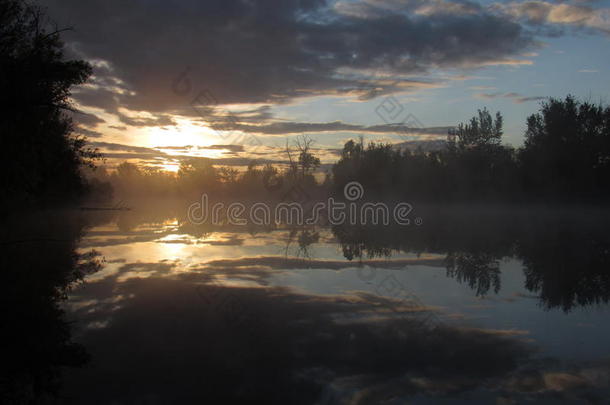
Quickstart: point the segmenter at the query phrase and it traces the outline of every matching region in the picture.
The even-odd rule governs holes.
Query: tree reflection
[[[75,367],[84,365],[88,359],[88,354],[82,346],[72,341],[69,323],[65,319],[61,303],[66,298],[70,288],[81,280],[84,275],[97,271],[102,264],[95,250],[84,254],[77,253],[76,245],[85,224],[78,218],[54,215],[33,215],[25,219],[6,221],[2,224],[0,238],[0,266],[3,270],[3,281],[7,286],[2,295],[4,341],[0,393],[7,403],[34,403],[58,395],[60,386],[60,371],[62,367]]]
[[[577,221],[544,222],[524,233],[519,243],[518,254],[523,262],[527,289],[539,294],[542,306],[547,309],[560,308],[567,313],[577,307],[610,303],[610,237],[606,221],[589,219],[585,221]]]
[[[559,209],[523,209],[486,206],[466,209],[439,207],[418,208],[418,212],[425,220],[423,226],[355,226],[341,225],[332,227],[332,233],[338,240],[344,257],[350,261],[389,257],[398,252],[420,255],[428,253],[445,255],[446,275],[468,285],[479,296],[501,291],[501,261],[505,258],[515,258],[521,261],[526,279],[525,287],[537,295],[543,308],[569,311],[576,307],[607,303],[610,301],[610,236],[606,235],[610,220],[607,214],[584,207]],[[117,223],[127,224],[134,241],[154,240],[163,235],[154,232],[144,235],[132,230],[150,224],[163,224],[170,218],[178,229],[168,231],[191,235],[196,238],[209,237],[216,232],[240,234],[245,238],[255,234],[283,231],[288,233],[284,253],[306,258],[315,256],[310,248],[320,241],[319,229],[312,227],[298,227],[284,228],[275,224],[264,227],[251,227],[207,224],[193,225],[186,220],[184,207],[173,206],[167,209],[136,210],[112,214],[104,213],[98,215],[117,215]]]
[[[471,289],[476,291],[477,296],[486,295],[489,291],[491,287],[496,294],[500,291],[501,284],[499,262],[498,258],[485,252],[456,252],[447,254],[446,260],[447,275],[455,279],[461,283],[467,283]]]
[[[610,220],[607,214],[597,212],[593,214],[583,211],[565,210],[522,212],[508,210],[495,212],[469,211],[433,211],[426,223],[420,228],[410,227],[334,226],[333,233],[338,238],[345,258],[349,260],[391,256],[394,252],[446,254],[445,263],[448,276],[468,285],[479,295],[501,292],[501,276],[500,263],[502,258],[516,258],[522,261],[526,288],[539,296],[540,304],[547,309],[561,309],[567,312],[576,307],[610,303],[610,236],[607,231]]]

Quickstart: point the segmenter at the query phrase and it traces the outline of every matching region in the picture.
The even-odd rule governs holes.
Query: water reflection
[[[531,212],[502,211],[483,214],[473,211],[436,210],[429,218],[425,228],[383,227],[362,227],[340,226],[332,229],[341,244],[344,256],[348,260],[365,257],[391,257],[394,252],[433,252],[445,254],[445,264],[448,276],[461,283],[466,283],[479,295],[501,292],[500,261],[508,256],[521,260],[526,278],[525,286],[529,291],[538,295],[541,303],[547,309],[561,309],[568,312],[575,307],[609,303],[610,297],[610,218],[604,213],[574,212],[572,208],[566,210]]]
[[[533,350],[520,340],[520,332],[459,328],[441,325],[431,327],[420,320],[431,308],[396,305],[392,300],[366,294],[343,295],[339,296],[303,294],[288,288],[249,288],[216,284],[209,281],[209,275],[193,272],[170,276],[171,270],[166,266],[158,266],[154,275],[117,283],[120,273],[95,286],[97,296],[134,295],[120,303],[120,310],[109,306],[79,309],[75,314],[89,325],[105,324],[112,326],[85,334],[84,344],[91,347],[99,369],[105,370],[100,379],[99,372],[78,374],[72,382],[85,394],[105,404],[117,399],[125,403],[184,403],[254,401],[258,403],[331,403],[357,396],[364,403],[378,403],[391,397],[433,392],[448,394],[476,388],[507,377]]]
[[[610,361],[608,314],[608,238],[604,233],[609,218],[602,214],[572,215],[480,210],[476,217],[464,211],[431,209],[421,227],[275,227],[252,228],[188,224],[178,208],[87,214],[87,232],[80,238],[84,224],[80,222],[62,234],[70,240],[62,249],[37,249],[37,266],[19,264],[33,270],[16,284],[27,293],[11,298],[13,308],[44,294],[34,288],[32,274],[49,275],[48,268],[64,271],[50,283],[64,291],[86,271],[85,283],[71,290],[65,308],[73,323],[72,338],[90,353],[92,363],[85,369],[66,370],[64,403],[228,403],[238,402],[348,404],[470,402],[476,403],[577,402],[603,403],[609,399]],[[74,254],[78,239],[78,254],[95,250],[105,257],[105,267],[78,267]],[[56,310],[53,323],[63,326],[62,342],[73,345],[58,304],[59,296],[44,304]],[[32,250],[13,251],[12,263]],[[41,313],[36,305],[25,312]],[[27,330],[15,329],[15,339]],[[65,258],[53,266],[54,258]],[[55,368],[68,362],[52,363]]]
[[[51,215],[41,214],[15,220],[6,220],[0,228],[0,267],[3,272],[3,281],[7,287],[2,294],[3,321],[2,328],[3,339],[2,372],[0,391],[4,403],[36,403],[56,397],[61,386],[61,368],[83,366],[89,358],[85,347],[72,340],[70,326],[59,303],[66,299],[68,291],[86,275],[94,273],[102,266],[96,252],[76,253],[76,247],[84,226],[80,218],[72,216]]]

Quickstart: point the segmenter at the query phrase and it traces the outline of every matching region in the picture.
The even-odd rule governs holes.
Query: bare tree
[[[320,159],[311,153],[311,150],[314,143],[313,139],[306,135],[298,136],[295,142],[299,154],[298,161],[298,165],[300,168],[302,177],[303,177],[320,166]]]

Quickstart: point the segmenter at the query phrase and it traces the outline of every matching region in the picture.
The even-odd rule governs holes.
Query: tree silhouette
[[[500,145],[503,132],[503,118],[500,112],[496,112],[495,121],[488,110],[485,108],[482,110],[478,110],[478,117],[474,117],[467,123],[461,123],[457,128],[457,144],[460,149],[479,148],[487,148]]]
[[[298,164],[301,170],[302,177],[304,177],[308,174],[315,169],[320,166],[320,159],[311,153],[311,149],[313,145],[313,140],[307,136],[303,136],[296,139],[296,145],[299,153],[298,158]]]
[[[2,97],[0,112],[0,157],[5,167],[0,175],[4,195],[11,198],[12,204],[25,202],[34,203],[50,200],[56,200],[76,195],[85,190],[85,183],[79,169],[83,165],[91,165],[100,154],[86,146],[84,137],[74,135],[72,119],[65,112],[75,111],[70,102],[70,89],[74,86],[84,83],[91,74],[91,67],[84,61],[65,59],[59,29],[48,30],[46,17],[39,7],[34,6],[23,0],[1,0],[0,5],[0,90]],[[5,200],[4,206],[11,203]]]
[[[525,144],[519,154],[526,190],[530,193],[542,192],[545,196],[564,199],[574,199],[607,197],[610,183],[610,107],[577,101],[571,95],[563,99],[551,99],[543,104],[539,112],[528,117]]]
[[[68,322],[62,302],[66,300],[71,289],[80,283],[85,276],[101,269],[104,262],[95,251],[83,252],[78,250],[78,242],[87,224],[83,216],[61,215],[48,215],[41,211],[30,214],[15,216],[3,220],[0,229],[0,266],[3,270],[3,283],[12,286],[0,296],[3,326],[2,366],[0,370],[0,397],[5,404],[25,404],[56,403],[60,392],[63,370],[67,367],[82,367],[89,361],[89,355],[83,346],[72,339],[72,325]]]
[[[340,160],[333,166],[334,192],[340,194],[344,185],[351,181],[358,181],[364,186],[369,196],[429,201],[481,200],[498,199],[511,196],[516,188],[515,182],[516,162],[512,148],[501,145],[503,120],[501,114],[497,112],[494,120],[487,109],[483,109],[467,123],[459,125],[456,132],[457,142],[448,142],[447,147],[437,151],[430,151],[402,149],[390,144],[371,143],[366,146],[361,138],[359,142],[351,140],[345,143]]]

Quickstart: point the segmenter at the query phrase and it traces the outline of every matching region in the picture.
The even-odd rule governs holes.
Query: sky
[[[125,160],[176,171],[181,161],[193,156],[212,158],[217,164],[242,167],[252,160],[283,162],[282,150],[299,135],[311,136],[323,164],[335,161],[344,142],[362,136],[367,141],[395,143],[446,139],[448,129],[468,120],[482,107],[504,114],[504,142],[517,147],[523,143],[526,118],[536,112],[545,98],[572,95],[587,101],[608,103],[610,94],[610,1],[581,0],[563,1],[345,0],[218,0],[196,1],[40,0],[56,26],[73,28],[64,34],[66,56],[90,61],[94,72],[90,82],[73,90],[76,130],[107,156],[109,168]]]

